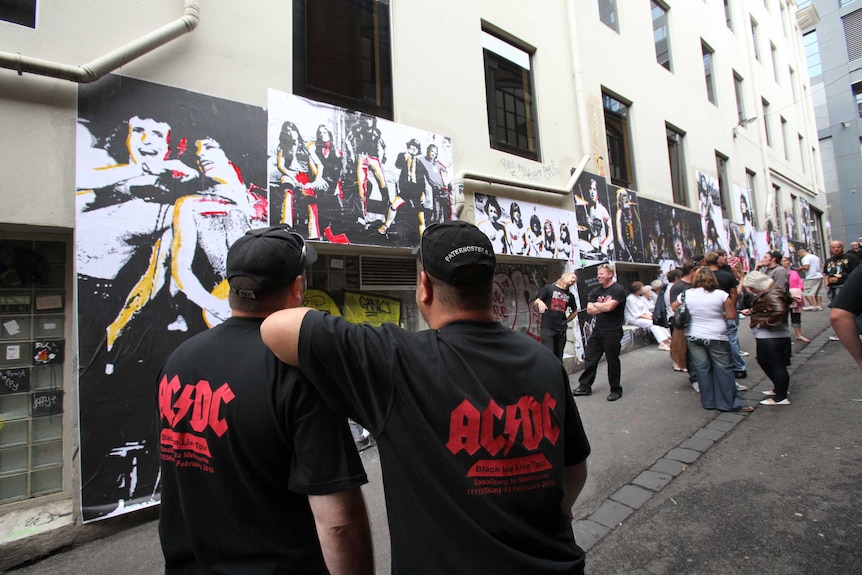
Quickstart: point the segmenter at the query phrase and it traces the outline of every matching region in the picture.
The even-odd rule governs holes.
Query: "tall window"
[[[785,159],[789,161],[789,147],[787,135],[787,121],[784,117],[780,117],[780,123],[781,133]]]
[[[745,101],[743,87],[743,79],[734,70],[733,74],[734,86],[738,120],[741,123],[747,119],[746,117],[744,101]]]
[[[611,182],[615,185],[628,188],[634,188],[633,163],[631,148],[631,140],[629,130],[629,118],[630,104],[625,103],[603,91],[603,103],[608,153],[608,159]]]
[[[535,160],[539,160],[539,146],[534,98],[533,93],[531,65],[531,54],[509,42],[487,32],[482,31],[487,105],[490,144],[492,148]]]
[[[655,50],[657,62],[668,70],[672,71],[669,47],[668,12],[667,8],[653,0],[651,0]]]
[[[760,59],[759,47],[758,32],[758,25],[756,21],[752,18],[750,21],[751,33],[755,58],[759,61]]]
[[[862,82],[851,85],[856,105],[857,113],[858,117],[862,117]]]
[[[727,169],[728,157],[716,151],[715,153],[716,171],[718,176],[718,180],[722,212],[724,219],[732,219],[733,214],[730,201],[730,194],[728,178],[728,167]]]
[[[772,65],[773,75],[775,82],[779,84],[779,76],[778,60],[777,49],[775,45],[770,42],[770,49]]]
[[[807,173],[807,153],[806,147],[803,136],[800,134],[798,134],[798,143],[799,147],[800,159],[801,166],[803,173]]]
[[[822,75],[822,70],[818,39],[816,30],[813,30],[803,35],[803,45],[810,78],[813,84],[816,78]]]
[[[0,21],[4,21],[31,28],[36,28],[36,0],[0,0]]]
[[[753,228],[758,228],[758,222],[756,204],[757,200],[756,187],[756,173],[746,168],[746,181],[750,205],[748,206]]]
[[[683,144],[684,134],[678,130],[666,124],[666,134],[673,199],[674,203],[679,204],[684,206],[688,206],[688,197],[686,188],[685,175],[686,172],[685,165]]]
[[[603,23],[615,31],[619,33],[619,27],[616,4],[616,0],[597,0],[598,4],[599,18]]]
[[[393,92],[392,83],[389,0],[293,0],[293,92],[302,96],[389,119],[393,118]]]
[[[713,50],[706,44],[702,42],[702,52],[705,80],[708,100],[712,103],[717,105],[714,83],[713,70]]]
[[[769,104],[766,100],[762,100],[762,112],[765,135],[767,145],[771,147],[772,145],[771,135],[769,123],[770,120],[768,115],[769,113]]]
[[[789,76],[789,80],[791,87],[792,94],[794,102],[798,102],[799,98],[798,91],[798,87],[796,81],[795,71],[792,66],[788,67]]]
[[[784,37],[788,37],[787,13],[785,6],[783,1],[780,1],[779,4],[781,21],[782,25],[782,29]]]
[[[734,30],[733,24],[732,13],[732,8],[729,0],[724,0],[724,8],[726,23],[727,27],[732,31]]]

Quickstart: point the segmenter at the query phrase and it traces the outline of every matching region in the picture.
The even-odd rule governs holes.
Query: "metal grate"
[[[857,10],[844,16],[842,19],[845,35],[845,39],[848,58],[851,61],[862,58],[862,10]]]
[[[416,281],[416,260],[412,258],[361,256],[360,261],[361,289],[379,289],[410,290],[415,289]]]

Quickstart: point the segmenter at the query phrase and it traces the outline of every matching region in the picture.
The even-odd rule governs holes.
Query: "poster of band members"
[[[733,205],[733,224],[729,230],[729,242],[728,251],[738,257],[742,259],[745,271],[750,271],[761,257],[758,252],[754,237],[756,230],[753,218],[754,213],[750,191],[745,187],[734,184],[733,189],[734,200]]]
[[[578,259],[578,253],[571,232],[575,224],[575,219],[571,210],[557,208],[478,193],[474,195],[475,223],[489,238],[497,254],[516,255],[564,260],[573,265]]]
[[[609,189],[609,198],[614,225],[616,244],[615,256],[616,261],[644,263],[644,247],[640,216],[640,209],[636,192],[623,188],[612,186]]]
[[[720,187],[718,180],[713,176],[700,172],[696,172],[699,206],[702,222],[702,228],[704,239],[704,253],[721,249],[727,250],[727,234],[722,216]]]
[[[316,102],[275,90],[269,90],[267,134],[268,172],[272,224],[286,223],[309,239],[335,243],[409,247],[417,245],[421,231],[428,225],[453,219],[452,180],[454,174],[451,138],[368,115]]]
[[[811,211],[809,204],[806,199],[800,199],[800,220],[799,224],[800,228],[799,238],[806,248],[813,244],[812,224]]]
[[[574,186],[574,206],[576,217],[578,234],[577,243],[580,253],[580,266],[614,260],[615,236],[615,224],[608,207],[607,185],[604,178],[584,171]]]
[[[81,472],[83,519],[88,522],[158,502],[159,450],[156,426],[156,379],[160,366],[172,350],[188,337],[224,320],[230,314],[226,300],[225,262],[227,247],[247,230],[268,224],[264,109],[128,78],[111,75],[95,83],[80,86],[76,147],[76,256],[77,266]]]

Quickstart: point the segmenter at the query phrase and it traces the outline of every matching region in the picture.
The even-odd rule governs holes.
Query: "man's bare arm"
[[[587,462],[584,460],[578,464],[564,468],[564,505],[566,510],[571,518],[572,511],[571,510],[585,483],[587,478]]]
[[[261,334],[264,343],[280,360],[289,365],[298,366],[298,345],[300,329],[305,314],[309,312],[312,308],[293,308],[281,310],[270,315],[261,325]]]
[[[830,315],[831,324],[836,334],[842,343],[861,369],[862,369],[862,340],[860,340],[858,329],[856,323],[856,316],[846,310],[838,308],[832,308]]]
[[[374,571],[373,548],[370,527],[361,488],[357,488],[325,495],[308,497],[324,558],[329,572],[333,575],[349,574],[372,575]]]

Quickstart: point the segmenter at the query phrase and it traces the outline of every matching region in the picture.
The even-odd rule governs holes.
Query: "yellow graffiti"
[[[329,294],[321,290],[313,289],[308,289],[305,294],[302,305],[305,307],[310,307],[318,310],[327,312],[334,316],[340,316],[341,314],[335,302]]]
[[[345,292],[344,313],[344,318],[352,323],[363,323],[378,326],[387,323],[400,324],[401,314],[401,300],[383,295],[361,292]]]

